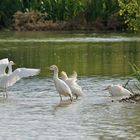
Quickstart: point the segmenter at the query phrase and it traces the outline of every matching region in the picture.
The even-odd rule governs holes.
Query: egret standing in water
[[[133,94],[131,92],[122,86],[120,85],[116,85],[110,84],[112,85],[106,86],[108,87],[103,90],[108,90],[111,96],[118,97],[129,97]]]
[[[82,95],[82,88],[76,83],[77,79],[77,74],[74,70],[73,76],[72,74],[69,78],[66,73],[67,72],[62,71],[61,74],[61,79],[66,82],[66,83],[70,88],[72,92],[73,95],[77,97],[75,98],[78,99],[78,97]]]
[[[12,72],[12,65],[14,65],[16,64],[12,61],[11,60],[8,64],[8,71],[7,75],[6,73],[2,76],[0,78],[0,89],[4,90],[5,94],[5,98],[6,97],[8,96],[7,92],[7,88],[11,86],[16,83],[16,82],[22,78],[32,76],[39,74],[40,70],[40,69],[23,68],[18,68]]]
[[[51,67],[50,65],[50,71],[51,69],[54,73],[53,78],[55,85],[55,87],[59,94],[61,102],[62,100],[62,95],[65,96],[69,96],[71,101],[72,101],[73,97],[71,91],[69,87],[63,80],[59,79],[58,74],[58,67],[56,65],[52,65]]]

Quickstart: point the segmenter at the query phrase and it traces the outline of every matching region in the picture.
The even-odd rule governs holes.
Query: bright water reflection
[[[74,69],[78,72],[80,76],[101,75],[120,75],[122,76],[131,74],[131,69],[128,63],[129,61],[138,65],[140,65],[140,48],[139,41],[140,43],[139,37],[127,36],[116,35],[115,39],[115,35],[105,34],[100,36],[97,34],[81,34],[55,33],[30,33],[24,33],[2,33],[0,36],[0,58],[7,57],[15,61],[18,67],[19,66],[32,67],[41,68],[42,72],[41,73],[42,76],[46,76],[49,75],[49,71],[45,68],[53,64],[58,65],[60,69],[64,69],[70,74]],[[86,40],[86,38],[90,38],[90,40]],[[115,41],[117,38],[117,42]],[[60,42],[57,40],[61,40]]]
[[[55,139],[60,140],[65,139],[72,140],[95,140],[101,139],[105,140],[120,139],[124,139],[131,140],[140,138],[140,129],[139,125],[140,117],[139,104],[118,103],[117,99],[111,98],[107,92],[102,91],[102,89],[111,83],[116,83],[124,84],[128,78],[120,77],[121,76],[127,76],[132,72],[127,62],[129,61],[134,62],[139,65],[140,47],[137,41],[120,42],[109,42],[87,42],[83,43],[71,42],[19,42],[0,42],[0,58],[8,57],[16,62],[18,68],[19,66],[41,68],[41,72],[40,76],[34,78],[24,79],[15,84],[13,87],[9,88],[9,98],[6,100],[0,98],[0,139],[4,139],[9,140],[13,139],[22,140],[35,140],[33,139],[44,140]],[[84,95],[79,99],[71,104],[67,98],[60,104],[58,94],[55,90],[51,75],[47,67],[52,64],[56,64],[62,69],[70,73],[75,69],[78,73],[80,77],[78,83],[83,87]],[[36,34],[30,33],[11,33],[12,36],[3,32],[0,38],[5,39],[13,38],[12,39],[31,38],[48,37],[54,37],[53,33],[49,34],[43,33]],[[77,36],[74,34],[59,34],[61,35],[56,34],[56,38],[63,37]],[[112,75],[118,74],[118,78],[113,78]],[[109,75],[106,77],[102,75],[104,75]],[[91,35],[84,35],[87,36],[93,36]],[[84,36],[80,34],[78,36]]]

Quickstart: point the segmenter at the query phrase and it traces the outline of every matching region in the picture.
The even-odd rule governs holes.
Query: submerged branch
[[[130,79],[129,78],[123,87],[126,88],[126,87],[129,83]]]

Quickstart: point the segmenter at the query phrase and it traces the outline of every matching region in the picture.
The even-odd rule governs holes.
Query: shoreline
[[[69,30],[71,29],[67,30],[66,29],[60,30],[55,29],[41,30],[14,30],[9,27],[10,28],[2,28],[1,27],[0,32],[57,32],[64,33],[62,32],[67,33],[102,33],[100,34],[105,33],[135,33],[131,31],[121,30],[113,31],[115,30],[97,30],[99,29],[95,30],[97,29],[93,30],[84,29],[74,30]]]

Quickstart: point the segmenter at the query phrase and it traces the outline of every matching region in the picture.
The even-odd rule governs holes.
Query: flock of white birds
[[[58,74],[58,67],[56,65],[52,65],[51,67],[50,65],[50,70],[54,71],[53,79],[55,84],[56,90],[58,91],[60,98],[61,102],[62,100],[62,95],[65,96],[69,96],[71,101],[73,100],[73,96],[77,96],[76,97],[77,100],[79,95],[80,97],[82,94],[82,88],[78,85],[76,81],[77,81],[77,74],[75,71],[74,74],[70,77],[68,77],[66,73],[67,72],[62,71],[61,73],[61,77],[59,79]]]
[[[22,78],[27,77],[38,75],[40,73],[40,69],[26,68],[18,68],[13,71],[12,70],[12,66],[16,64],[12,61],[9,61],[8,58],[6,58],[0,60],[0,89],[3,90],[3,97],[8,97],[7,88],[11,86],[16,83],[16,82]],[[60,98],[60,101],[62,101],[62,96],[67,96],[69,97],[71,102],[72,102],[74,96],[75,96],[77,100],[79,96],[82,96],[83,92],[81,87],[77,82],[77,74],[74,70],[74,73],[70,76],[68,77],[66,73],[67,72],[62,71],[60,74],[60,78],[58,74],[59,72],[58,68],[56,65],[52,65],[51,67],[50,65],[50,70],[52,70],[54,74],[53,73],[53,78],[55,86],[56,89],[59,94]],[[128,90],[123,87],[124,86],[118,85],[110,85],[104,90],[108,90],[111,96],[119,96],[124,97],[122,96],[129,97],[130,97],[132,93]]]
[[[52,65],[51,67],[50,65],[50,71],[51,69],[54,73],[53,78],[55,85],[57,91],[58,91],[60,98],[61,102],[62,100],[62,95],[65,96],[69,96],[71,101],[72,101],[74,95],[75,96],[77,100],[78,98],[78,97],[82,95],[82,88],[78,85],[77,80],[77,74],[75,71],[69,78],[66,73],[67,72],[62,71],[60,75],[60,79],[58,75],[59,70],[58,72],[58,67],[56,65]],[[108,87],[103,90],[108,90],[111,96],[118,97],[129,97],[133,94],[131,92],[122,86],[120,85],[116,85],[110,84],[112,85],[106,86]]]

